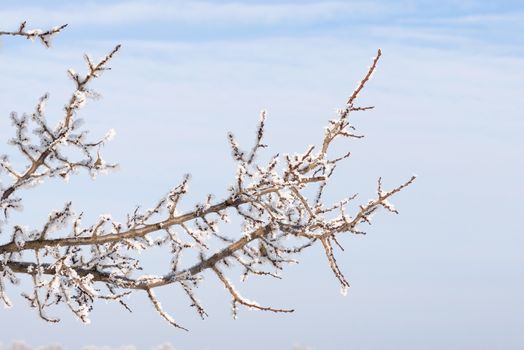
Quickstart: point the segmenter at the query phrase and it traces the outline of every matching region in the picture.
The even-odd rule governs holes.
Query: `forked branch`
[[[227,268],[237,266],[243,270],[242,281],[251,275],[280,278],[285,265],[296,263],[300,253],[319,242],[325,253],[329,265],[345,294],[350,284],[338,265],[332,243],[340,246],[337,236],[345,233],[362,234],[361,224],[371,224],[371,215],[381,207],[393,213],[399,213],[388,200],[414,181],[415,176],[392,190],[384,191],[379,178],[376,198],[355,207],[356,194],[327,205],[322,196],[338,163],[347,159],[350,153],[335,157],[330,155],[330,146],[339,138],[357,139],[362,137],[348,121],[353,111],[368,111],[374,107],[355,107],[354,103],[375,71],[381,54],[380,49],[367,72],[336,117],[329,121],[319,145],[307,147],[303,153],[275,155],[266,163],[258,161],[257,155],[268,146],[263,142],[266,124],[266,111],[261,113],[254,144],[249,151],[244,151],[230,132],[228,139],[237,169],[227,197],[217,201],[210,195],[190,210],[179,212],[179,204],[188,193],[188,175],[152,207],[145,210],[138,207],[127,215],[124,222],[118,222],[110,215],[103,215],[93,223],[84,225],[83,216],[74,212],[72,203],[66,203],[63,209],[51,212],[41,228],[29,229],[20,224],[10,223],[9,212],[21,208],[20,189],[40,184],[46,178],[57,177],[65,178],[85,168],[92,176],[115,167],[101,159],[100,148],[112,137],[112,132],[97,141],[86,141],[86,130],[80,128],[78,113],[89,97],[96,95],[87,85],[108,68],[107,64],[120,48],[119,44],[97,63],[86,55],[87,74],[82,76],[71,69],[67,71],[74,84],[74,90],[64,109],[64,114],[54,127],[46,120],[44,111],[48,96],[44,95],[31,115],[11,115],[16,136],[9,142],[28,164],[20,170],[11,164],[7,155],[0,156],[0,171],[11,181],[5,186],[0,185],[0,208],[3,212],[2,231],[11,230],[13,234],[0,244],[0,300],[7,305],[11,304],[5,290],[5,282],[16,284],[20,275],[31,275],[34,292],[24,295],[43,320],[55,323],[58,319],[46,315],[47,308],[63,302],[82,322],[89,322],[89,313],[96,299],[117,301],[128,310],[123,298],[135,290],[144,291],[156,311],[173,326],[185,330],[161,305],[154,292],[156,288],[176,285],[183,289],[197,313],[203,318],[208,315],[195,293],[202,281],[202,271],[210,270],[217,277],[231,297],[234,317],[239,305],[258,310],[286,313],[294,310],[262,306],[241,296],[227,276]],[[163,245],[170,253],[171,263],[158,274],[143,274],[138,252]],[[29,32],[22,23],[18,31],[0,33],[31,38],[38,37],[47,45],[47,38],[61,31],[65,26],[46,31]],[[182,264],[181,256],[190,251],[199,258],[188,264]],[[66,156],[71,148],[80,150],[84,159],[71,159]],[[240,225],[240,229],[227,226],[232,216]],[[33,142],[30,133],[35,134],[39,142]],[[312,191],[317,193],[313,199],[309,198]]]

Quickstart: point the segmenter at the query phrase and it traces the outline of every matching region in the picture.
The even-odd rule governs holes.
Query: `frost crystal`
[[[106,134],[104,138],[106,142],[107,141],[110,141],[115,137],[116,133],[116,132],[112,127]]]
[[[342,296],[347,296],[348,291],[348,287],[347,285],[343,285],[342,287],[341,285],[340,292]]]

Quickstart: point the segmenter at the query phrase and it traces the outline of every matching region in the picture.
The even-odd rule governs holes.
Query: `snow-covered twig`
[[[106,213],[90,224],[83,224],[83,215],[74,213],[72,202],[66,203],[62,209],[51,212],[41,228],[30,229],[10,221],[9,212],[22,209],[21,188],[37,185],[51,177],[66,178],[83,168],[93,176],[114,167],[103,160],[100,154],[101,146],[111,139],[113,132],[94,142],[88,142],[77,115],[88,99],[96,95],[87,85],[108,68],[107,64],[120,49],[119,44],[97,63],[86,55],[87,74],[82,76],[71,69],[67,71],[74,84],[74,89],[64,109],[64,115],[56,126],[50,126],[45,117],[46,94],[39,100],[34,112],[20,117],[13,113],[11,117],[16,135],[10,142],[28,164],[21,171],[11,164],[7,155],[0,156],[0,171],[12,181],[4,187],[0,182],[0,209],[3,213],[0,229],[11,226],[12,232],[8,240],[0,243],[0,299],[7,305],[11,304],[5,292],[5,283],[18,283],[17,275],[30,275],[33,280],[33,294],[24,294],[43,320],[57,322],[56,318],[47,316],[46,309],[63,302],[82,322],[89,322],[89,313],[97,299],[116,301],[129,310],[122,298],[134,291],[144,291],[157,312],[173,326],[183,329],[162,307],[154,292],[154,288],[177,285],[183,289],[197,313],[203,318],[207,315],[203,304],[195,294],[202,281],[202,272],[207,270],[214,273],[231,297],[235,317],[238,305],[265,311],[290,312],[294,310],[262,306],[241,296],[227,276],[227,269],[235,265],[242,269],[242,281],[251,275],[281,278],[281,272],[287,265],[295,263],[302,252],[318,243],[324,251],[329,265],[345,294],[350,284],[338,266],[332,243],[342,248],[336,236],[345,233],[362,234],[361,224],[371,224],[371,216],[381,207],[392,213],[399,213],[388,200],[416,180],[414,176],[400,186],[385,192],[379,178],[376,198],[361,205],[351,207],[357,195],[345,197],[334,203],[325,203],[323,193],[339,163],[349,158],[349,152],[337,157],[331,156],[330,147],[335,140],[343,138],[361,138],[348,120],[352,112],[368,111],[374,107],[355,107],[354,103],[376,69],[381,54],[379,50],[369,69],[336,117],[329,121],[319,145],[308,145],[302,153],[275,155],[267,162],[260,162],[258,154],[268,147],[264,142],[267,113],[262,111],[253,146],[247,152],[243,150],[232,133],[227,135],[237,170],[227,196],[219,201],[210,195],[191,209],[180,213],[178,207],[189,191],[189,175],[148,209],[135,208],[121,223]],[[139,251],[154,249],[158,246],[166,246],[171,253],[169,266],[155,274],[143,274]],[[84,158],[76,161],[67,157],[70,149],[80,150]],[[195,261],[183,264],[182,257],[188,250],[199,257]],[[0,32],[4,35],[28,36],[23,23],[18,32]],[[241,228],[228,226],[232,216]],[[38,143],[28,136],[31,131],[37,137]],[[64,26],[48,33],[55,34]],[[221,232],[225,227],[231,232]]]
[[[33,39],[38,38],[43,45],[48,48],[51,46],[51,40],[53,36],[61,32],[68,24],[59,25],[47,30],[35,29],[30,30],[26,29],[26,21],[22,21],[17,31],[0,31],[0,36],[4,35],[7,36],[19,36],[24,37],[30,40],[35,40]]]

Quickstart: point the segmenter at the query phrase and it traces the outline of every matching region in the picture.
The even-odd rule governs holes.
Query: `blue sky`
[[[75,34],[75,38],[134,39],[166,39],[193,42],[225,39],[232,40],[288,36],[301,37],[324,35],[340,38],[365,33],[372,36],[390,40],[399,39],[432,39],[451,46],[450,37],[476,43],[518,46],[522,41],[520,36],[510,34],[511,29],[518,33],[524,15],[521,2],[515,1],[497,2],[477,1],[381,1],[287,1],[268,1],[262,2],[252,1],[236,2],[170,1],[86,2],[82,4],[64,1],[49,1],[45,6],[29,1],[4,4],[2,20],[5,25],[16,24],[18,15],[23,11],[28,19],[51,25],[58,20],[68,19],[71,24],[83,29],[81,34]]]
[[[275,315],[242,310],[238,321],[231,320],[227,296],[212,278],[203,284],[200,297],[212,317],[200,322],[175,290],[158,292],[166,306],[191,333],[177,332],[156,315],[144,297],[136,294],[129,302],[135,311],[130,315],[116,306],[99,303],[92,314],[92,324],[85,327],[61,309],[56,312],[64,319],[59,326],[44,324],[13,289],[14,308],[0,311],[0,343],[22,338],[35,346],[57,342],[74,349],[89,344],[112,346],[134,344],[142,350],[169,341],[178,349],[290,349],[295,344],[304,344],[314,349],[493,349],[522,349],[524,342],[521,330],[524,323],[524,239],[521,228],[524,163],[522,159],[524,114],[520,106],[524,89],[523,23],[524,7],[520,1],[361,1],[247,1],[241,2],[155,1],[101,2],[5,2],[0,9],[1,29],[15,28],[22,19],[37,27],[69,23],[50,51],[20,39],[2,38],[0,45],[0,139],[10,138],[9,111],[31,111],[39,95],[50,91],[49,119],[59,113],[72,86],[64,71],[71,66],[80,71],[84,51],[100,57],[118,42],[124,46],[108,71],[93,86],[104,98],[90,103],[81,114],[95,136],[115,127],[118,137],[104,149],[107,158],[120,162],[121,170],[93,181],[81,174],[67,184],[51,182],[27,192],[25,212],[15,219],[38,226],[49,212],[69,199],[92,220],[106,211],[122,217],[137,204],[151,205],[187,172],[192,173],[191,197],[196,203],[210,192],[221,198],[235,173],[225,136],[231,129],[244,145],[251,141],[260,109],[268,109],[267,141],[273,152],[294,152],[320,140],[324,124],[351,93],[379,46],[385,55],[360,101],[377,106],[375,110],[354,117],[353,123],[367,138],[338,145],[338,151],[352,150],[353,156],[339,170],[329,191],[329,199],[359,191],[362,200],[372,196],[378,176],[383,176],[387,186],[394,186],[415,173],[420,178],[394,201],[401,214],[395,217],[381,212],[365,237],[345,237],[346,252],[338,256],[352,286],[343,298],[318,246],[305,253],[300,264],[287,270],[283,281],[252,280],[238,287],[258,302],[298,309],[293,315]],[[161,257],[147,257],[152,268],[163,268]]]

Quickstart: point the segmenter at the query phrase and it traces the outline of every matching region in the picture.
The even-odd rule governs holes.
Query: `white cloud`
[[[434,27],[416,28],[416,29],[404,26],[394,25],[379,25],[369,29],[368,33],[369,33],[377,37],[399,40],[414,40],[425,43],[426,45],[435,44],[458,45],[464,45],[472,41],[471,40],[460,35],[456,32],[451,31],[440,28]]]
[[[486,24],[490,25],[494,24],[507,23],[522,22],[524,19],[524,12],[509,12],[507,13],[499,13],[495,14],[491,13],[487,14],[476,14],[461,16],[455,16],[426,19],[421,20],[419,19],[414,20],[406,21],[406,23],[414,23],[437,24],[455,24],[459,25],[478,24]]]
[[[154,21],[172,21],[204,23],[209,21],[227,23],[256,24],[268,25],[279,23],[315,22],[340,18],[353,18],[359,16],[368,16],[385,11],[387,6],[372,2],[338,1],[299,3],[269,3],[249,4],[241,2],[234,2],[216,3],[205,1],[162,1],[156,2],[135,1],[110,4],[100,3],[81,4],[73,3],[56,8],[42,7],[21,7],[14,9],[5,9],[0,14],[0,22],[6,25],[12,26],[25,19],[41,24],[51,24],[64,21],[76,24],[107,24]]]

